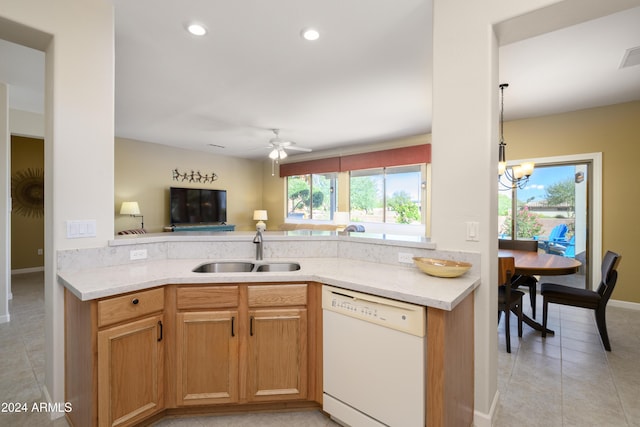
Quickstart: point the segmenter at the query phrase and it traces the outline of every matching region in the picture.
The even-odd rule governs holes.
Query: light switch
[[[469,241],[479,241],[479,223],[477,222],[467,222],[466,225],[466,240]]]
[[[66,237],[71,239],[72,238],[83,238],[96,237],[96,220],[67,220],[66,223]]]

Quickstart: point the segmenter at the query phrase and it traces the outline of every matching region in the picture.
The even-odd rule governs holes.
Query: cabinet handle
[[[231,337],[235,337],[234,327],[235,321],[235,316],[232,316],[231,319]]]
[[[139,303],[139,299],[138,298],[134,298],[132,301],[133,306],[134,305],[137,305]]]
[[[159,337],[157,340],[158,342],[162,341],[163,337],[163,326],[162,321],[158,321],[159,331],[160,332]]]
[[[250,318],[250,336],[253,336],[254,334],[253,328],[254,322],[254,318],[252,315]]]

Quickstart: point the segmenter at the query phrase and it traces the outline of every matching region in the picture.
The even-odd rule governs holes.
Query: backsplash
[[[156,235],[144,235],[139,238],[112,241],[108,246],[99,248],[64,250],[58,251],[57,266],[59,271],[106,267],[117,265],[143,263],[149,260],[178,259],[255,259],[256,250],[251,234],[233,233],[217,235],[205,235],[184,237],[166,233],[160,233]],[[306,236],[270,235],[266,233],[264,240],[264,258],[295,260],[301,258],[329,258],[352,259],[392,265],[407,266],[412,265],[398,262],[399,253],[416,256],[456,260],[473,263],[472,272],[479,272],[480,255],[476,253],[447,251],[438,251],[432,242],[406,242],[372,238],[355,238],[343,235],[321,236]],[[131,260],[131,251],[146,251],[146,259]]]

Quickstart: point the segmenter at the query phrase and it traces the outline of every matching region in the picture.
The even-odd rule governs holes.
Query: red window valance
[[[312,160],[293,163],[280,164],[280,177],[309,174],[340,172],[340,158],[337,157],[322,159]]]
[[[418,145],[385,150],[344,156],[290,163],[280,164],[280,177],[299,175],[337,172],[366,169],[407,165],[425,163],[431,163],[431,144]]]
[[[340,171],[346,171],[397,166],[425,163],[431,163],[431,144],[419,145],[379,151],[345,156],[341,157],[340,166]]]

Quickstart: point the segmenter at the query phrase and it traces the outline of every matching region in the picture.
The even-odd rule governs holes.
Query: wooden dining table
[[[515,274],[522,275],[543,275],[548,276],[573,274],[577,273],[582,264],[577,259],[547,253],[505,249],[499,249],[498,254],[499,257],[513,257],[515,262]],[[539,331],[545,330],[542,325],[529,317],[523,313],[523,321],[532,328]],[[546,334],[554,334],[554,331],[546,328]]]

